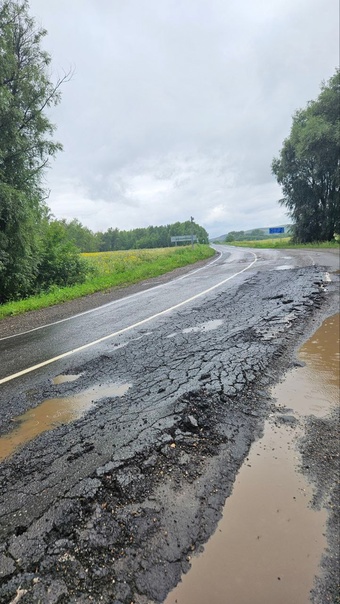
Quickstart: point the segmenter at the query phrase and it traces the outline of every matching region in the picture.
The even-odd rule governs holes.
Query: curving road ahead
[[[204,267],[172,281],[124,298],[76,316],[20,334],[15,334],[6,338],[0,338],[0,356],[2,360],[0,371],[0,384],[33,371],[36,365],[46,366],[74,354],[82,354],[86,350],[94,348],[89,355],[97,355],[102,344],[106,347],[118,336],[148,324],[161,316],[179,311],[187,305],[199,303],[221,291],[225,291],[232,285],[243,283],[252,272],[277,270],[319,264],[336,265],[336,254],[321,252],[306,253],[294,250],[289,252],[272,250],[244,250],[220,245],[215,247],[220,256]],[[65,362],[60,368],[65,369]]]

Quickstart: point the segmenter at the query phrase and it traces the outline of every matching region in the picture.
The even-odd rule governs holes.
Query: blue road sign
[[[269,228],[269,234],[271,234],[284,233],[285,231],[284,227],[272,227],[274,228]]]

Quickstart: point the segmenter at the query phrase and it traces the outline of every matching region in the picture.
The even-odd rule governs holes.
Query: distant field
[[[281,249],[290,248],[302,249],[329,248],[333,249],[339,247],[339,243],[335,242],[322,242],[310,244],[294,244],[290,243],[291,237],[284,238],[271,238],[260,240],[236,241],[226,244],[239,247],[268,248],[283,248]]]
[[[81,255],[91,264],[95,272],[95,276],[91,280],[92,284],[100,285],[99,289],[120,285],[135,283],[142,280],[160,275],[175,269],[195,262],[199,260],[208,258],[214,255],[214,251],[207,245],[200,245],[193,248],[190,246],[184,246],[169,248],[164,248],[97,253],[85,253]]]
[[[117,286],[125,286],[139,282],[149,278],[158,276],[184,266],[214,256],[214,250],[207,245],[195,245],[193,249],[189,246],[182,246],[170,248],[94,253],[82,254],[89,264],[89,276],[84,283],[64,288],[54,287],[48,292],[19,301],[15,301],[0,305],[0,318],[17,315],[32,310],[36,310],[74,299]]]

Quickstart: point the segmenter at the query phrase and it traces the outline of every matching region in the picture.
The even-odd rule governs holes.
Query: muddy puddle
[[[108,383],[89,388],[73,396],[61,398],[46,399],[41,404],[21,415],[14,418],[15,426],[13,430],[0,438],[0,461],[8,457],[12,454],[20,447],[33,439],[37,436],[60,425],[67,424],[75,420],[80,418],[101,399],[108,397],[115,397],[124,395],[131,385],[125,384]]]
[[[60,374],[52,379],[52,383],[55,385],[63,384],[64,383],[76,381],[80,376],[81,378],[81,374]]]
[[[279,412],[273,413],[265,425],[264,434],[251,448],[250,453],[240,470],[234,485],[232,496],[226,502],[222,517],[214,534],[201,555],[192,559],[192,567],[188,574],[183,576],[182,581],[167,597],[164,604],[270,604],[306,604],[310,602],[309,593],[318,570],[322,553],[326,546],[325,527],[327,515],[325,510],[313,510],[309,505],[314,491],[299,470],[300,456],[296,447],[296,440],[302,433],[303,416],[311,414],[326,415],[334,404],[338,404],[339,372],[339,314],[326,320],[299,351],[299,358],[306,363],[305,367],[295,369],[271,392]]]

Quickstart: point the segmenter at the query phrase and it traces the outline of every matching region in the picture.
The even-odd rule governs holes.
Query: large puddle
[[[131,384],[124,384],[108,383],[89,388],[76,395],[71,397],[47,399],[35,408],[29,410],[22,415],[16,417],[12,420],[17,424],[11,432],[5,435],[0,438],[0,461],[8,457],[16,451],[19,447],[35,438],[37,436],[60,425],[69,423],[80,418],[99,400],[108,397],[115,397],[125,395]]]
[[[325,510],[317,511],[308,507],[312,497],[312,488],[297,470],[300,458],[295,446],[296,437],[301,434],[300,428],[294,426],[283,413],[275,413],[265,425],[263,437],[252,446],[249,456],[239,471],[231,497],[226,502],[221,521],[201,556],[192,558],[192,568],[179,585],[167,597],[165,604],[262,604],[266,603],[285,604],[308,604],[310,592],[326,542],[324,535],[327,516]],[[338,403],[339,373],[339,314],[326,320],[299,352],[300,359],[307,363],[305,367],[293,370],[272,392],[278,408],[290,407],[289,415],[297,418],[309,414],[326,415],[332,405]]]

